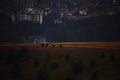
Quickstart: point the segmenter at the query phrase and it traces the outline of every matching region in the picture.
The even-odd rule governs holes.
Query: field
[[[0,80],[120,80],[120,42],[68,42],[64,43],[49,43],[49,45],[47,46],[42,46],[39,44],[0,44]],[[62,47],[59,46],[62,45]]]

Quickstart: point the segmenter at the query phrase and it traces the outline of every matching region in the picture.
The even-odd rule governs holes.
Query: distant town
[[[108,15],[112,16],[116,14],[118,13],[116,12],[120,12],[120,8],[119,1],[117,0],[98,0],[100,1],[96,0],[12,0],[12,8],[10,12],[9,13],[13,22],[20,21],[26,21],[39,22],[41,24],[45,21],[47,20],[49,22],[51,21],[52,23],[57,24],[63,23],[68,20],[73,20],[82,19],[90,17],[94,17],[102,15]]]

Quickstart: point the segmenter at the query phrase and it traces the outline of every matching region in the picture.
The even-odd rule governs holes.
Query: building
[[[40,10],[36,8],[27,8],[23,10],[22,10],[16,14],[12,14],[11,16],[11,20],[14,22],[19,21],[24,21],[33,22],[37,22],[41,24],[43,23],[43,11]]]

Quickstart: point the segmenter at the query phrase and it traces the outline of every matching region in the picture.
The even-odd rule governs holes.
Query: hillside
[[[88,41],[119,41],[120,39],[119,35],[120,33],[120,25],[118,16],[100,16],[96,17],[88,18],[87,19],[73,20],[67,21],[62,24],[55,24],[51,22],[45,21],[47,22],[41,25],[39,23],[23,22],[16,23],[14,24],[9,22],[9,19],[7,22],[3,20],[1,24],[0,37],[1,37],[0,40],[2,42],[22,42],[22,37],[25,36],[45,35],[47,39],[48,42],[71,42]]]

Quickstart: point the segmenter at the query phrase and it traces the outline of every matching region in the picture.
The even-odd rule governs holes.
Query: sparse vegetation
[[[113,55],[112,54],[109,58],[110,63],[111,62],[114,62],[115,60],[115,56]]]
[[[14,52],[15,51],[10,51],[10,52],[7,57],[6,64],[8,65],[9,64],[13,64],[17,63],[16,60],[17,57],[16,56]]]
[[[30,54],[29,54],[27,49],[24,47],[23,46],[19,52],[18,51],[17,58],[18,62],[22,62],[26,61],[30,59],[30,55],[29,57]]]
[[[0,53],[0,74],[4,75],[0,77],[0,80],[80,80],[96,80],[100,79],[105,80],[110,80],[119,79],[120,77],[118,73],[119,73],[119,63],[120,57],[119,59],[120,54],[116,53],[120,51],[116,49],[116,51],[111,49],[92,49],[82,48],[84,49],[78,48],[66,48],[68,47],[62,48],[58,47],[54,48],[52,47],[46,48],[45,45],[42,49],[40,46],[36,47],[30,46],[32,47],[18,47],[2,48],[1,46]],[[100,77],[98,71],[100,71],[100,75],[103,74]],[[91,51],[94,51],[94,53],[90,54]],[[114,75],[113,76],[113,71],[116,74]],[[107,75],[112,75],[110,76],[105,76]],[[58,46],[58,45],[59,44],[55,45]]]
[[[44,72],[45,71],[40,71],[38,74],[36,79],[34,80],[49,80],[48,77],[48,73]]]
[[[15,53],[12,49],[7,56],[6,60],[6,64],[14,64],[22,62],[29,60],[30,57],[29,56],[28,50],[26,48],[22,47],[18,53]]]
[[[20,80],[21,73],[21,69],[19,65],[20,64],[14,64],[10,72],[12,79],[13,80]]]
[[[50,66],[51,70],[55,70],[59,68],[59,64],[55,63],[51,64],[51,68]]]
[[[92,73],[91,78],[90,80],[97,80],[98,78],[98,72],[96,71]]]
[[[78,63],[80,62],[73,62],[71,68],[72,66],[72,70],[73,74],[82,74],[83,72],[84,66],[82,62]]]
[[[34,58],[33,66],[36,67],[37,67],[39,63],[38,58]]]
[[[48,53],[46,56],[46,63],[48,64],[51,60],[50,55]]]
[[[65,77],[64,80],[71,80],[71,78],[69,77]]]
[[[93,69],[97,67],[96,61],[95,60],[91,60],[89,65],[91,69],[92,68]]]
[[[64,56],[65,61],[70,61],[70,54],[69,56],[68,54]]]
[[[6,56],[5,58],[4,53],[1,53],[0,56],[0,63],[5,64],[6,60]]]
[[[101,54],[100,52],[100,57],[103,58],[107,57],[106,56],[104,52],[102,52]]]

